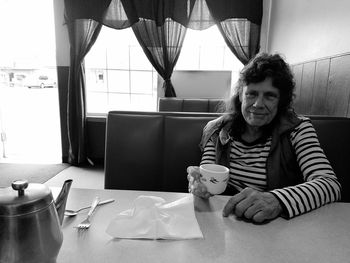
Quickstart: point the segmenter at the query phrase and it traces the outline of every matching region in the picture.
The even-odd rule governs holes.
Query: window
[[[154,111],[157,100],[157,73],[153,68],[139,45],[133,32],[130,28],[119,30],[104,27],[101,32],[95,44],[85,59],[86,72],[87,108],[87,113],[105,113],[111,110],[129,110]]]
[[[87,103],[87,114],[105,113],[111,110],[126,110],[155,111],[157,106],[157,97],[158,74],[153,68],[143,51],[130,28],[119,30],[103,27],[95,44],[85,58],[86,73]],[[206,30],[200,31],[188,29],[186,35],[181,53],[174,70],[230,70],[232,73],[232,83],[237,80],[238,72],[242,67],[242,63],[237,59],[226,45],[221,35],[216,26],[213,26]]]
[[[187,29],[187,31],[183,46],[175,70],[232,70],[233,75],[237,76],[237,74],[242,69],[243,65],[235,56],[227,46],[224,40],[216,26],[213,26],[203,31]]]

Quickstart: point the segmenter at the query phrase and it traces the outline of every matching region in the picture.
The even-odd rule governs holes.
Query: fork
[[[89,211],[86,219],[81,222],[81,223],[76,226],[76,228],[81,229],[87,229],[89,228],[91,224],[90,219],[96,208],[99,203],[100,200],[98,196],[96,196],[92,203],[91,207]]]
[[[79,209],[75,210],[66,209],[64,213],[65,216],[72,217],[77,215],[80,211],[91,208],[91,204],[90,206],[83,207]],[[100,201],[97,206],[104,205],[102,204],[106,204],[116,201],[113,199],[106,199],[108,200]]]

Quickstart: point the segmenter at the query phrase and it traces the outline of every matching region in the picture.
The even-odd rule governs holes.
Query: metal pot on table
[[[46,186],[42,184],[29,183],[23,179],[12,183],[12,187],[4,188],[0,189],[0,263],[28,263],[55,262],[63,241],[63,235],[60,229],[64,214],[66,203],[72,180],[66,180],[56,200],[54,200],[50,189]]]

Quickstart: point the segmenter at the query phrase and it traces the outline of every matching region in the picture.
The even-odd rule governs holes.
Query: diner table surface
[[[230,196],[215,196],[207,200],[195,197],[194,202],[195,215],[204,237],[199,239],[175,240],[125,239],[113,238],[105,232],[110,222],[121,212],[131,208],[135,199],[140,195],[157,196],[171,202],[190,194],[184,193],[160,192],[117,190],[103,190],[71,188],[68,198],[66,209],[76,209],[90,204],[95,196],[99,196],[101,200],[113,198],[115,202],[98,207],[92,218],[90,229],[83,231],[79,231],[74,227],[86,217],[88,211],[82,212],[74,217],[65,217],[62,226],[64,240],[57,259],[58,263],[72,262],[76,263],[103,262],[144,262],[249,262],[266,262],[270,263],[293,262],[325,262],[329,263],[350,262],[350,203],[333,203],[292,219],[279,218],[263,224],[256,224],[239,219],[232,215],[226,218],[222,216],[222,210]],[[60,189],[52,187],[53,195],[56,196]]]

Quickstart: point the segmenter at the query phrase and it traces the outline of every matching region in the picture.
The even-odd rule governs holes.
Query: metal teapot
[[[20,180],[12,183],[12,187],[4,188],[0,189],[0,263],[25,263],[56,262],[56,258],[63,242],[63,235],[60,227],[63,220],[66,203],[72,180],[65,181],[60,193],[54,201],[51,190],[46,185],[30,183],[24,180]]]

